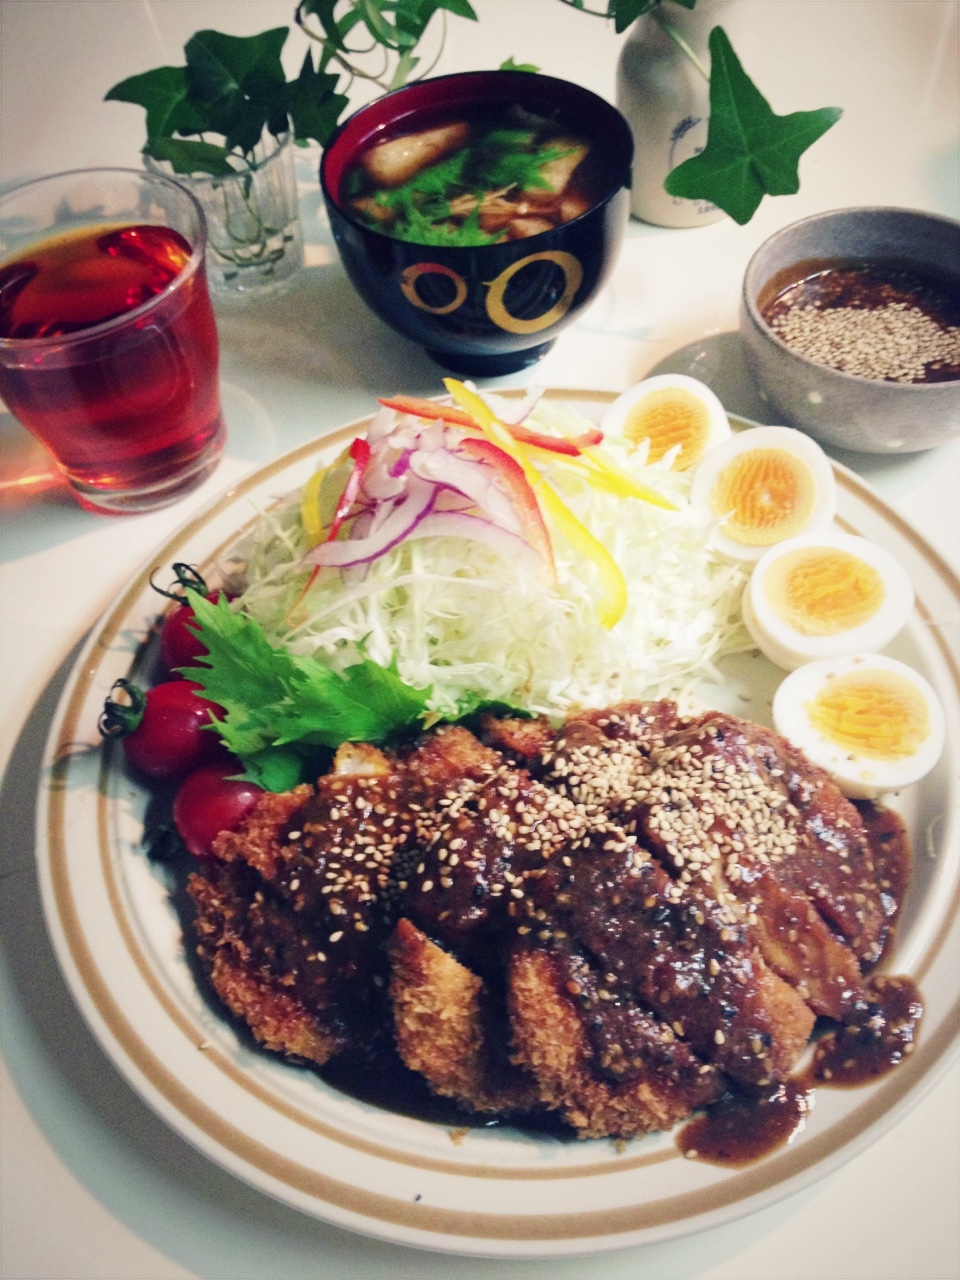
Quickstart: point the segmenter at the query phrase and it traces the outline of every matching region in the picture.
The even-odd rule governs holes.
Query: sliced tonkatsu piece
[[[528,1113],[539,1106],[538,1088],[530,1074],[510,1061],[511,1033],[504,1001],[486,985],[482,979],[424,935],[409,920],[401,919],[389,944],[391,963],[390,988],[397,1050],[406,1066],[422,1074],[433,1091],[477,1112]]]
[[[396,812],[397,776],[387,758],[375,748],[346,746],[338,751],[333,768],[314,788],[303,786],[282,795],[265,794],[236,833],[221,833],[213,845],[217,858],[191,877],[188,887],[197,907],[199,953],[216,991],[232,1011],[246,1018],[255,1036],[270,1047],[322,1062],[334,1053],[368,1038],[370,1025],[382,1015],[387,967],[382,945],[391,928],[388,887],[393,845],[404,827]],[[283,1026],[306,1026],[317,1043],[309,1054],[300,1043],[302,1036],[275,1035],[275,1005],[290,1015]]]
[[[769,857],[769,871],[784,888],[806,894],[839,937],[851,948],[861,964],[869,966],[877,961],[885,941],[887,918],[862,816],[825,772],[808,761],[785,740],[767,728],[721,713],[711,711],[671,737],[672,748],[696,747],[703,767],[711,766],[714,774],[734,768],[734,780],[759,778],[772,795],[781,789],[786,797],[780,809],[794,838],[781,854]],[[766,862],[767,845],[763,838],[746,842],[737,861],[750,868]],[[752,835],[752,828],[744,823],[739,830]]]
[[[290,981],[290,953],[283,954],[282,939],[288,934],[285,925],[277,934],[273,914],[265,904],[260,877],[243,863],[211,865],[203,875],[193,874],[187,885],[196,906],[197,953],[215,991],[229,1011],[245,1022],[257,1041],[271,1050],[323,1064],[347,1045],[349,1038],[345,1028],[330,1016],[330,1003],[322,973],[315,974],[316,980]]]
[[[477,737],[488,746],[498,750],[513,763],[527,763],[548,748],[555,740],[557,731],[545,717],[524,718],[515,716],[503,717],[486,714],[482,717]]]
[[[243,861],[256,870],[267,880],[272,880],[284,864],[290,853],[286,837],[289,821],[312,793],[312,788],[304,784],[282,794],[266,793],[260,797],[253,811],[237,831],[223,831],[215,838],[212,848],[216,857],[223,861]]]
[[[621,831],[620,836],[588,837],[580,849],[554,860],[524,881],[524,891],[533,918],[543,917],[531,940],[551,944],[556,941],[580,949],[606,977],[608,996],[635,1003],[664,1020],[696,1053],[745,1085],[785,1078],[797,1062],[813,1027],[814,1015],[797,992],[770,969],[760,951],[758,937],[735,903],[722,905],[708,895],[691,890],[671,878],[658,861]]]
[[[516,947],[510,958],[508,974],[510,1007],[516,1058],[536,1076],[544,1105],[559,1111],[581,1137],[608,1136],[623,1138],[668,1128],[716,1098],[722,1090],[722,1078],[716,1068],[696,1057],[670,1026],[613,995],[584,961],[568,952]]]
[[[512,845],[504,840],[499,818],[502,801],[497,793],[509,771],[501,754],[484,745],[467,730],[456,726],[425,736],[403,760],[414,821],[412,854],[397,864],[396,875],[404,911],[419,926],[442,941],[469,951],[472,939],[482,938],[481,947],[486,947],[489,931],[497,932],[501,926],[512,856]]]
[[[758,950],[757,939],[734,904],[724,905],[679,886],[610,816],[604,804],[583,804],[578,793],[590,784],[589,769],[610,764],[607,757],[568,753],[558,738],[555,760],[578,759],[578,776],[563,772],[564,787],[552,788],[485,747],[473,747],[465,730],[458,730],[455,748],[486,764],[457,791],[446,793],[447,807],[425,808],[416,818],[420,851],[404,897],[404,908],[416,924],[452,946],[470,946],[470,928],[482,925],[488,947],[489,932],[550,945],[564,937],[581,946],[621,983],[617,995],[624,1000],[639,999],[734,1077],[749,1082],[785,1076],[794,1064],[811,1030],[813,1017],[802,1000],[768,968]],[[570,728],[579,740],[603,731],[583,720]]]
[[[729,906],[735,903],[756,930],[763,955],[773,970],[795,985],[818,1015],[840,1018],[851,1009],[861,985],[860,960],[882,942],[886,923],[870,863],[860,816],[825,776],[801,775],[788,747],[767,730],[716,712],[692,720],[670,719],[670,704],[634,705],[572,719],[562,730],[543,766],[579,803],[601,807],[618,818],[688,890]],[[824,885],[832,883],[839,903],[830,921],[822,909]],[[847,937],[836,926],[837,919],[848,924]]]

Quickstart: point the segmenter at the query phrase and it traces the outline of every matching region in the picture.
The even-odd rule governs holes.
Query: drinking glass
[[[13,415],[48,447],[83,507],[111,514],[142,512],[167,505],[198,485],[216,467],[225,439],[219,393],[217,332],[205,274],[206,224],[200,204],[184,187],[165,177],[138,170],[94,169],[62,173],[26,183],[0,196],[0,394]]]

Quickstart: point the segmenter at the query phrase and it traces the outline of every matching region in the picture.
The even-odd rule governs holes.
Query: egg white
[[[823,659],[798,667],[782,681],[773,699],[773,717],[776,730],[831,776],[845,795],[851,798],[873,799],[916,783],[936,765],[943,749],[945,737],[945,719],[942,707],[933,689],[925,679],[905,664],[884,655],[858,654],[836,659]],[[872,671],[892,672],[907,681],[926,705],[928,725],[925,737],[910,755],[882,757],[861,754],[825,737],[811,722],[809,706],[826,684],[838,676]]]
[[[755,643],[770,661],[786,670],[793,670],[808,661],[881,650],[895,637],[906,623],[914,605],[914,591],[910,578],[898,561],[883,548],[865,539],[828,530],[822,533],[800,535],[777,544],[764,553],[753,569],[742,599],[743,620]],[[794,626],[771,604],[766,588],[770,572],[789,554],[807,548],[832,550],[848,554],[874,569],[882,584],[882,598],[876,611],[862,623],[828,635],[807,634]]]
[[[630,414],[642,401],[655,394],[663,396],[675,391],[682,397],[690,396],[699,404],[707,416],[707,433],[701,450],[692,458],[682,459],[679,447],[674,447],[661,460],[675,470],[685,470],[696,466],[706,453],[731,436],[731,429],[727,415],[718,397],[707,385],[692,377],[680,374],[662,374],[647,378],[625,391],[612,402],[600,424],[605,436],[624,437]],[[637,449],[644,450],[644,441],[636,440]]]
[[[833,522],[837,504],[836,481],[831,463],[822,449],[812,438],[795,429],[777,426],[758,426],[736,433],[707,454],[694,474],[691,491],[691,503],[707,516],[719,520],[714,533],[714,544],[719,552],[729,558],[746,562],[757,562],[775,542],[758,545],[747,543],[734,537],[726,530],[728,513],[715,513],[712,498],[714,489],[724,470],[742,454],[754,450],[771,450],[787,454],[801,463],[812,477],[814,492],[813,507],[802,527],[794,529],[783,538],[824,530]]]

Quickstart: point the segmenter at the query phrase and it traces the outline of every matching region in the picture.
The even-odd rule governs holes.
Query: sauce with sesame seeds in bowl
[[[862,377],[896,382],[931,383],[960,379],[960,281],[922,273],[909,263],[828,260],[801,262],[770,282],[759,300],[763,318],[788,346],[813,360]]]
[[[760,395],[777,417],[768,418],[805,431],[822,443],[867,454],[911,453],[948,443],[960,434],[960,223],[953,219],[903,208],[856,207],[813,214],[774,233],[755,251],[744,274],[739,327],[746,362]]]

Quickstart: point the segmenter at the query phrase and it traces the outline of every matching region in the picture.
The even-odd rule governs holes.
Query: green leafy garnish
[[[390,212],[390,220],[382,220],[365,212],[362,202],[355,206],[355,213],[370,226],[400,240],[429,245],[472,246],[495,243],[505,237],[505,231],[485,232],[480,223],[481,203],[485,197],[500,195],[510,198],[523,191],[551,189],[542,171],[546,165],[571,153],[571,147],[538,144],[536,131],[529,128],[496,127],[484,132],[473,145],[464,146],[443,159],[423,169],[399,186],[376,192],[376,205]],[[357,195],[357,185],[350,184],[351,195]]]
[[[841,117],[840,108],[825,108],[777,116],[744,71],[724,31],[719,26],[710,33],[709,44],[711,56],[710,113],[707,144],[703,151],[682,163],[668,175],[665,186],[668,193],[678,197],[710,200],[742,225],[750,220],[765,194],[776,195],[795,194],[799,188],[798,162],[801,154]]]
[[[540,71],[539,66],[531,63],[517,63],[512,56],[502,62],[498,69],[506,71],[517,71],[531,73],[536,73]]]
[[[268,790],[281,791],[316,775],[318,758],[347,741],[384,742],[422,722],[430,689],[415,689],[400,679],[393,667],[385,668],[365,657],[338,672],[313,657],[301,657],[271,646],[258,622],[233,611],[223,595],[214,604],[190,589],[184,595],[196,614],[198,636],[209,652],[182,673],[202,686],[206,696],[225,710],[216,727],[225,746],[242,760],[246,775]]]

